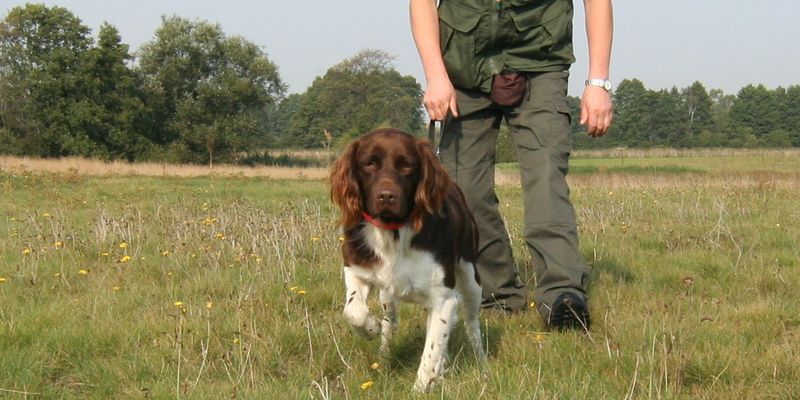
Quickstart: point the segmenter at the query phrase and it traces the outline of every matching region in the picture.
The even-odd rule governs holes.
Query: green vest
[[[572,0],[441,0],[438,11],[440,23],[440,43],[447,72],[454,86],[467,90],[478,89],[487,93],[491,90],[492,76],[506,70],[527,72],[566,71],[574,61],[572,42],[572,29],[573,9]]]

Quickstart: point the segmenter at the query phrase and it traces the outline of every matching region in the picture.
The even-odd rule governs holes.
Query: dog
[[[430,143],[398,130],[389,128],[375,130],[350,143],[338,159],[332,164],[330,176],[331,200],[341,211],[340,224],[344,233],[342,248],[345,294],[344,316],[356,332],[369,339],[381,336],[380,351],[388,356],[390,340],[397,325],[396,302],[405,301],[423,305],[428,311],[425,344],[413,389],[422,392],[427,392],[442,374],[447,355],[448,338],[457,318],[458,303],[462,306],[468,339],[479,362],[484,363],[486,356],[481,341],[479,314],[481,295],[480,281],[475,265],[478,246],[477,226],[461,192],[434,155]],[[385,315],[379,320],[371,314],[367,304],[368,294],[375,288]]]

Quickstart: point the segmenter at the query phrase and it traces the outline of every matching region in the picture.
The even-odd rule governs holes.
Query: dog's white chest
[[[367,234],[367,240],[373,247],[380,258],[381,262],[370,270],[371,281],[382,290],[390,292],[395,298],[405,301],[423,304],[427,303],[433,290],[442,286],[444,281],[444,270],[434,259],[430,252],[417,250],[410,247],[413,231],[407,228],[401,228],[396,237],[393,233],[375,229]]]

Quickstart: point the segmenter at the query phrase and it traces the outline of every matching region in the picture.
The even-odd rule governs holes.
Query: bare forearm
[[[455,91],[449,79],[443,59],[439,39],[439,26],[438,11],[436,5],[436,0],[410,0],[410,17],[412,34],[421,59],[427,83],[426,91],[423,98],[423,102],[429,115],[432,120],[444,120],[448,113],[458,116]]]
[[[586,26],[589,54],[589,78],[609,78],[609,68],[613,35],[613,13],[611,0],[584,0],[586,20]]]
[[[439,42],[439,31],[438,18],[435,0],[410,0],[410,13],[411,29],[414,40],[417,47],[426,77],[428,81],[444,78],[447,79],[447,76],[441,54],[441,50]]]

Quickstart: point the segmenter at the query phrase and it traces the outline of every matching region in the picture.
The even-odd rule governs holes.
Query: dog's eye
[[[406,174],[413,172],[414,166],[405,159],[401,157],[395,164],[395,169],[400,172]]]
[[[377,168],[378,164],[378,163],[377,159],[373,158],[371,158],[362,164],[364,168],[372,169]]]

